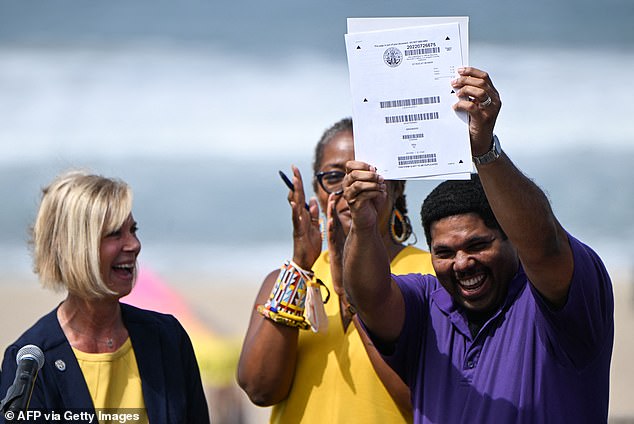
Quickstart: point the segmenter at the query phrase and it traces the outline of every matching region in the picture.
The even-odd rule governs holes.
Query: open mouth
[[[462,294],[465,298],[477,298],[481,296],[486,290],[488,286],[486,283],[487,281],[487,274],[476,274],[478,275],[473,275],[466,278],[457,279],[459,287],[460,287]]]
[[[118,275],[123,278],[131,278],[134,274],[135,264],[131,263],[127,263],[125,264],[121,264],[113,265],[112,268],[115,272]]]

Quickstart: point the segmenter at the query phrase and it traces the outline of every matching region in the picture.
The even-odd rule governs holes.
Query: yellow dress
[[[77,359],[90,393],[100,424],[113,423],[119,423],[122,413],[124,417],[128,414],[139,415],[130,421],[136,424],[144,424],[148,422],[142,390],[142,386],[135,355],[129,337],[124,344],[116,351],[111,353],[86,353],[73,348],[74,353]]]
[[[330,301],[324,306],[328,317],[328,331],[324,334],[316,334],[310,330],[300,331],[297,359],[294,381],[289,396],[283,401],[273,407],[270,422],[282,424],[303,423],[360,423],[369,424],[404,423],[411,422],[411,418],[403,416],[375,372],[356,328],[352,323],[344,334],[338,302],[331,280],[328,251],[322,253],[312,268],[316,277],[322,280],[332,294]],[[395,274],[419,273],[424,274],[433,273],[430,254],[414,247],[408,246],[395,257],[391,264],[391,272]]]

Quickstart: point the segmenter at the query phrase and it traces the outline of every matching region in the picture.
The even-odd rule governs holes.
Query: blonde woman
[[[67,297],[56,309],[43,317],[6,350],[3,363],[0,390],[4,394],[14,379],[16,364],[16,352],[24,345],[32,344],[41,347],[46,359],[35,383],[29,409],[55,410],[62,413],[69,410],[103,414],[132,413],[136,423],[209,423],[209,416],[196,360],[189,337],[174,316],[139,309],[118,302],[133,289],[141,244],[137,236],[137,225],[132,214],[132,193],[128,185],[122,181],[80,172],[70,172],[57,177],[44,191],[32,233],[34,268],[44,288],[67,292]]]

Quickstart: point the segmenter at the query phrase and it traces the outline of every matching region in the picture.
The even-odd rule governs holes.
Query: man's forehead
[[[432,245],[447,238],[460,238],[481,237],[489,233],[494,230],[487,227],[483,219],[476,213],[467,213],[448,216],[433,222],[430,228],[430,232]],[[481,233],[483,235],[477,235]]]

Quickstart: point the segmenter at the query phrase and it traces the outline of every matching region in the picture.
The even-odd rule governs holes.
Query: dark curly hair
[[[487,227],[493,229],[499,230],[506,239],[506,235],[495,217],[487,199],[478,174],[473,174],[470,180],[455,180],[443,182],[430,192],[424,201],[421,210],[421,218],[428,246],[431,248],[431,239],[430,228],[433,223],[445,217],[469,213],[474,213],[481,217]]]

